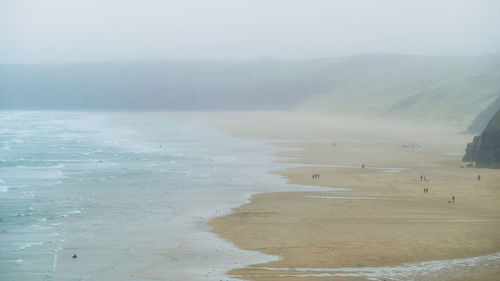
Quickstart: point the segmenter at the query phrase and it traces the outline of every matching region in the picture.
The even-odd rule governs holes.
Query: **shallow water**
[[[398,266],[374,267],[340,268],[284,268],[262,267],[251,267],[251,268],[267,270],[271,272],[275,271],[286,272],[290,272],[290,274],[283,274],[283,273],[263,275],[251,275],[257,277],[273,276],[286,277],[363,277],[369,280],[410,280],[414,281],[423,280],[462,280],[464,274],[473,275],[480,272],[497,272],[500,268],[500,253],[460,259],[448,260],[439,260],[414,263],[409,263]]]
[[[219,132],[168,120],[158,113],[117,113],[23,112],[0,112],[0,243],[0,280],[151,280],[155,279],[178,280],[229,280],[224,274],[230,268],[273,260],[278,258],[237,249],[209,232],[204,222],[213,216],[227,214],[229,209],[245,202],[253,192],[303,190],[307,187],[289,185],[280,177],[266,172],[282,168],[283,164],[273,163],[271,155],[276,149],[262,142],[235,138]],[[74,253],[78,255],[77,259],[71,258]]]

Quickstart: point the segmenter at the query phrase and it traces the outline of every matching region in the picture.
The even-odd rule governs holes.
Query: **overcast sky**
[[[385,53],[443,55],[479,55],[500,52],[500,0],[327,0],[218,0],[140,1],[118,0],[0,0],[0,63],[25,63],[91,61],[156,58],[193,59],[249,59],[265,57],[288,59],[343,56],[364,53]]]

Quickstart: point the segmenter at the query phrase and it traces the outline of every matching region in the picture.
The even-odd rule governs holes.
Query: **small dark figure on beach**
[[[74,259],[78,258],[77,257],[76,253],[71,257]]]
[[[422,182],[423,180],[423,176],[421,174],[420,179]]]
[[[478,182],[479,180],[480,182],[481,177],[479,174],[477,177]]]
[[[365,164],[363,163],[362,165],[362,169],[364,169],[365,168]]]
[[[455,200],[455,196],[453,194],[452,198],[452,202],[456,201]]]

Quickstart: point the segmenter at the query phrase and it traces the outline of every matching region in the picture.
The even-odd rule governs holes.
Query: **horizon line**
[[[500,56],[500,52],[475,55],[435,55],[413,54],[394,53],[382,52],[368,52],[364,53],[360,53],[351,55],[338,56],[318,57],[292,58],[279,58],[266,56],[251,58],[230,59],[216,58],[211,59],[209,58],[170,58],[166,57],[148,58],[113,59],[107,60],[74,61],[48,62],[0,62],[0,65],[4,66],[9,65],[53,65],[76,64],[116,63],[139,62],[168,61],[175,62],[241,62],[264,61],[268,60],[271,61],[282,61],[287,62],[302,61],[325,60],[329,60],[350,58],[368,56],[383,56],[406,57],[422,57],[435,58],[439,57],[448,58],[475,58],[496,56]]]

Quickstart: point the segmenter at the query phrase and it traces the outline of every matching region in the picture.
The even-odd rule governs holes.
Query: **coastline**
[[[212,219],[208,224],[217,235],[243,249],[282,257],[277,261],[229,271],[231,277],[246,280],[378,280],[387,279],[403,266],[412,268],[418,264],[455,264],[452,270],[443,265],[435,272],[425,267],[420,270],[430,272],[433,276],[407,276],[406,280],[494,280],[500,270],[500,259],[496,255],[500,250],[500,198],[497,186],[500,181],[499,170],[463,168],[460,154],[470,136],[455,134],[453,130],[441,131],[440,127],[423,127],[401,134],[397,128],[384,127],[364,132],[360,129],[345,130],[345,124],[326,126],[327,122],[313,123],[307,120],[300,125],[311,126],[305,135],[291,133],[297,126],[282,117],[289,113],[278,113],[278,118],[270,119],[268,123],[261,121],[274,115],[269,113],[264,117],[249,112],[245,121],[241,118],[221,122],[220,114],[207,122],[238,136],[258,138],[268,137],[290,141],[273,144],[294,149],[277,154],[281,162],[291,163],[297,166],[273,172],[285,178],[292,184],[347,188],[330,192],[285,192],[255,194],[250,202],[235,209],[229,215]],[[474,268],[457,266],[457,259],[471,259],[479,262]],[[381,268],[394,267],[374,276],[364,271],[370,268]],[[420,182],[420,175],[426,175],[431,181]],[[335,136],[336,146],[332,146],[332,138],[326,138],[326,134]],[[321,173],[320,179],[312,179],[312,173]],[[407,143],[416,143],[416,147],[402,147]],[[355,269],[347,273],[333,272],[347,269]],[[423,193],[423,187],[431,189],[427,195]],[[477,256],[494,257],[484,261]],[[452,196],[456,196],[455,203],[448,203]],[[482,176],[481,182],[475,179],[478,173]],[[280,123],[282,127],[277,130],[275,126]],[[367,168],[360,169],[364,162]],[[251,128],[244,131],[240,128]]]
[[[123,280],[162,280],[166,278],[177,280],[236,280],[225,273],[231,269],[279,259],[256,251],[247,251],[237,247],[210,231],[205,223],[212,218],[225,215],[232,209],[249,201],[249,194],[285,190],[311,190],[311,188],[287,185],[285,179],[267,172],[284,166],[272,161],[274,153],[282,150],[269,145],[265,142],[232,137],[220,130],[162,119],[163,113],[151,112],[107,112],[14,111],[2,113],[1,118],[8,121],[4,151],[5,164],[0,182],[5,188],[0,192],[3,209],[2,224],[6,229],[0,237],[5,244],[0,253],[0,266],[3,276],[10,280],[33,280],[40,276],[56,280],[106,280],[116,278]],[[78,259],[71,258],[77,253]]]

